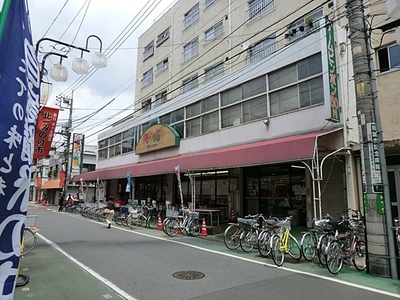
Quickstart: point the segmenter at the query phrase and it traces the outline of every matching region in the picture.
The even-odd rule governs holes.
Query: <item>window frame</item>
[[[143,54],[143,61],[144,61],[154,54],[154,41],[153,39],[150,43],[145,46]]]
[[[198,3],[195,5],[188,11],[184,14],[183,27],[184,31],[185,30],[199,20],[199,14],[200,10],[199,7],[199,3]]]
[[[184,63],[190,60],[194,57],[198,55],[199,51],[199,46],[198,37],[196,37],[188,43],[183,46],[183,63]]]
[[[207,44],[213,41],[218,37],[223,35],[223,28],[224,30],[223,24],[223,20],[220,20],[220,21],[210,28],[204,32],[204,37],[203,42]],[[206,37],[209,33],[210,37]]]
[[[142,84],[142,88],[143,88],[153,83],[153,68],[150,69],[143,74]]]

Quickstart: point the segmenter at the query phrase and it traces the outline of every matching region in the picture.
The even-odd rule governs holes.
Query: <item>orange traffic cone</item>
[[[158,217],[157,226],[157,230],[163,230],[163,227],[160,213],[159,212],[157,219]]]
[[[204,237],[208,236],[206,224],[205,219],[204,217],[202,220],[202,227],[200,236]]]

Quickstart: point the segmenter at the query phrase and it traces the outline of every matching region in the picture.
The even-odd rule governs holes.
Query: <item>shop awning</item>
[[[53,180],[49,180],[43,183],[43,186],[42,184],[41,189],[58,189],[62,188],[62,183],[60,179],[57,179]]]
[[[133,177],[154,175],[170,173],[174,173],[174,167],[179,165],[181,171],[210,170],[214,169],[229,168],[267,164],[310,159],[314,157],[315,150],[317,146],[317,138],[337,132],[341,132],[341,128],[338,129],[314,132],[271,140],[207,151],[178,156],[164,159],[109,168],[102,169],[74,176],[73,181],[79,181],[81,177],[85,181],[95,181],[97,178],[102,179],[110,179],[125,178],[128,171]],[[326,145],[324,150],[330,150]]]

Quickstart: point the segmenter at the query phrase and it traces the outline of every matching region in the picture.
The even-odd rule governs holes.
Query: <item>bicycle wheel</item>
[[[288,242],[288,253],[291,258],[295,260],[300,260],[302,256],[302,253],[301,248],[296,238],[295,238],[290,234]]]
[[[271,256],[274,262],[277,266],[282,266],[284,261],[284,253],[280,250],[281,244],[281,239],[278,234],[273,234],[270,240],[271,254]]]
[[[341,246],[339,241],[335,240],[332,240],[328,245],[326,249],[326,265],[328,269],[328,271],[332,274],[338,274],[340,271],[343,265],[343,260],[341,254]]]
[[[188,230],[189,234],[193,236],[198,236],[200,234],[201,230],[201,223],[199,219],[195,220],[193,219],[190,224]]]
[[[24,231],[23,244],[21,255],[25,255],[31,252],[34,248],[36,246],[37,240],[36,232],[30,228],[29,227],[25,227]]]
[[[354,267],[359,271],[364,271],[366,268],[366,251],[365,242],[360,240],[355,242],[354,249],[352,255],[352,259]]]
[[[146,220],[146,225],[148,228],[155,229],[157,226],[157,216],[153,215],[149,215]]]
[[[240,235],[242,231],[238,225],[237,225],[234,224],[227,227],[224,233],[224,243],[227,248],[231,250],[236,250],[240,245]]]
[[[258,233],[256,229],[252,228],[248,229],[250,230],[245,230],[240,236],[240,246],[244,252],[251,252],[256,244],[258,243]]]
[[[120,212],[115,212],[114,216],[114,220],[117,225],[122,225],[122,218],[124,218],[124,213]]]
[[[126,222],[128,227],[131,229],[133,229],[137,228],[136,217],[135,219],[131,213],[127,218]]]
[[[172,237],[177,235],[179,226],[179,224],[178,220],[175,220],[171,219],[170,221],[166,223],[165,229],[165,233],[168,235]]]
[[[317,240],[314,234],[310,232],[306,232],[302,237],[301,242],[301,247],[304,259],[307,261],[312,261],[315,257],[317,253]]]
[[[266,257],[270,254],[271,250],[270,243],[270,239],[272,235],[271,231],[267,230],[263,230],[260,234],[258,238],[258,250],[260,254],[262,257]]]
[[[317,246],[317,255],[319,262],[322,266],[326,266],[326,248],[330,240],[330,235],[326,234],[324,234],[319,238]]]
[[[139,214],[139,215],[136,219],[137,226],[144,227],[148,226],[146,225],[147,221],[146,217],[142,214]]]

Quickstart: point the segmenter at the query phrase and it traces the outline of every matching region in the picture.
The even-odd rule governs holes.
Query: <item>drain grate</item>
[[[179,271],[174,273],[171,275],[175,278],[185,280],[195,280],[203,278],[205,275],[206,274],[196,271]]]

